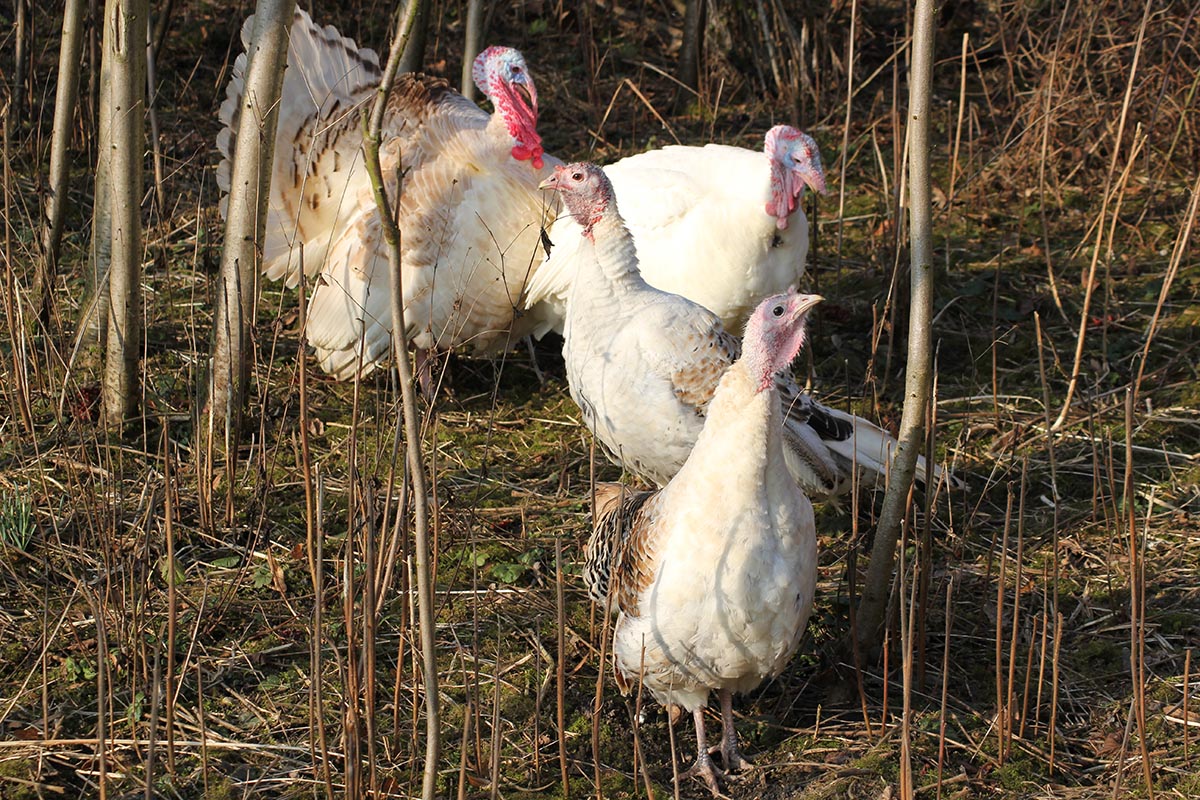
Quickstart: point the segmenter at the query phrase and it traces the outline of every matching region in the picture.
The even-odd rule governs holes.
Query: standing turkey
[[[822,194],[827,189],[818,146],[810,136],[784,124],[767,131],[763,152],[725,145],[670,146],[628,157],[605,167],[636,247],[643,277],[651,286],[689,298],[717,314],[727,330],[741,332],[749,314],[762,298],[797,285],[805,270],[809,245],[808,221],[801,205],[805,187]],[[554,248],[531,282],[528,303],[537,320],[536,336],[552,329],[561,333],[571,281],[577,264],[586,249],[581,225],[569,218],[558,218],[548,232]]]
[[[481,353],[503,348],[529,331],[513,328],[515,310],[521,308],[526,281],[541,259],[540,230],[554,218],[536,187],[557,160],[544,155],[537,129],[537,90],[522,55],[511,48],[489,47],[474,60],[474,79],[496,109],[490,115],[452,89],[444,79],[420,74],[399,75],[387,101],[380,151],[384,180],[397,213],[402,237],[403,298],[408,336],[421,357],[423,351],[468,346]],[[391,330],[391,282],[382,228],[362,156],[362,113],[375,99],[381,74],[376,54],[297,10],[293,23],[279,112],[262,266],[267,277],[297,284],[301,262],[315,285],[308,311],[307,336],[323,369],[340,380],[370,370],[389,353]],[[218,169],[218,186],[227,193],[246,59],[244,52],[236,61],[219,118],[225,125],[216,142],[224,158]],[[242,26],[242,41],[248,48],[253,17]],[[399,198],[394,197],[399,176],[404,176]]]
[[[767,677],[777,675],[795,652],[812,610],[817,574],[817,550],[813,507],[788,472],[776,376],[786,370],[804,343],[807,314],[821,297],[788,293],[765,299],[749,320],[741,357],[725,370],[709,404],[702,432],[685,464],[662,490],[627,494],[619,487],[597,492],[596,526],[587,546],[584,575],[591,596],[618,613],[612,644],[616,680],[624,693],[639,681],[670,712],[672,723],[679,708],[693,713],[697,739],[697,760],[686,774],[703,778],[715,796],[719,794],[719,775],[707,748],[703,713],[711,690],[719,693],[724,726],[720,749],[726,771],[737,771],[744,765],[732,716],[732,693],[753,690]]]
[[[571,396],[581,409],[584,422],[612,459],[643,479],[662,487],[681,469],[703,428],[706,414],[720,378],[739,356],[740,344],[715,314],[689,299],[654,288],[641,277],[635,244],[621,217],[611,183],[602,169],[586,162],[559,167],[542,185],[561,193],[571,216],[583,226],[576,271],[567,304],[563,350]],[[885,475],[895,438],[867,420],[818,404],[784,375],[777,386],[785,416],[785,456],[794,478],[811,498],[825,498],[850,488],[855,466],[876,480]],[[918,459],[917,478],[925,480],[925,460]]]

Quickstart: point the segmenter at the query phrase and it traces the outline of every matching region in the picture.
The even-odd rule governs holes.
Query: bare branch
[[[400,232],[385,188],[379,153],[381,129],[388,96],[415,26],[424,25],[422,5],[426,0],[411,0],[393,42],[369,120],[363,142],[365,161],[387,244],[392,292],[392,327],[396,366],[399,373],[409,474],[412,479],[419,624],[425,686],[426,724],[426,751],[422,795],[423,800],[433,800],[436,792],[437,768],[440,757],[440,717],[433,609],[431,559],[427,482],[421,449],[421,425],[408,349],[407,333],[404,315]],[[395,175],[397,202],[400,196],[402,176],[398,168]]]
[[[882,507],[857,619],[858,645],[864,653],[877,649],[889,593],[900,524],[906,513],[918,455],[922,446],[924,419],[929,398],[932,356],[933,264],[933,245],[930,164],[930,118],[934,38],[934,3],[930,0],[916,0],[908,117],[909,155],[910,275],[911,296],[904,408],[888,486]]]

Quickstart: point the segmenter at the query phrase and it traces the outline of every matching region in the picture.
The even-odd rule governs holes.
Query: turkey
[[[715,796],[719,794],[719,775],[708,751],[703,714],[711,690],[718,691],[724,725],[720,748],[726,771],[737,771],[744,766],[732,717],[732,693],[753,690],[767,677],[777,675],[796,651],[813,605],[817,573],[817,550],[813,507],[787,470],[777,376],[787,368],[804,343],[807,314],[821,297],[788,293],[767,298],[750,317],[741,357],[725,370],[710,400],[704,425],[692,452],[678,473],[659,491],[631,493],[612,483],[597,491],[596,524],[587,546],[584,575],[591,597],[618,614],[613,631],[612,652],[618,685],[626,694],[638,681],[669,710],[672,723],[680,708],[694,714],[698,759],[686,774],[703,778]]]
[[[540,230],[554,218],[536,187],[557,161],[544,154],[537,130],[537,89],[521,54],[511,48],[489,47],[474,60],[474,80],[496,109],[490,115],[452,89],[444,79],[420,74],[400,74],[387,101],[380,150],[384,179],[398,214],[402,237],[403,298],[408,339],[421,352],[466,345],[482,353],[501,348],[528,331],[512,328],[528,276],[541,261]],[[279,113],[262,266],[267,277],[297,284],[301,262],[314,287],[308,313],[307,336],[323,369],[340,380],[370,370],[388,354],[391,334],[391,283],[383,234],[362,155],[362,113],[374,100],[381,74],[377,55],[298,10],[293,23]],[[227,193],[246,57],[239,55],[221,112],[219,187]],[[242,40],[248,48],[253,16],[242,27]],[[400,174],[404,177],[398,201],[394,189]]]
[[[613,461],[643,479],[662,487],[680,470],[700,434],[710,402],[721,376],[737,358],[741,347],[715,314],[687,298],[651,287],[640,275],[635,245],[619,213],[611,184],[602,169],[586,162],[557,167],[541,186],[560,192],[572,217],[582,223],[582,241],[566,313],[563,353],[571,396],[580,408],[585,423]],[[823,406],[804,393],[785,375],[776,387],[785,413],[785,456],[793,476],[810,498],[824,499],[850,489],[856,465],[870,479],[884,477],[896,439],[865,419]],[[923,458],[917,464],[917,479],[926,480]]]
[[[741,331],[751,310],[764,297],[798,284],[805,269],[809,244],[808,221],[800,204],[806,187],[823,194],[826,188],[818,145],[810,136],[784,124],[767,131],[763,152],[716,144],[702,146],[670,146],[625,158],[603,169],[612,183],[637,250],[643,276],[651,286],[689,298],[717,314],[728,331]],[[568,295],[576,263],[586,250],[580,225],[568,218],[556,220],[548,233],[555,246],[531,282],[527,302],[538,321],[534,333],[539,336],[552,329],[561,333]]]

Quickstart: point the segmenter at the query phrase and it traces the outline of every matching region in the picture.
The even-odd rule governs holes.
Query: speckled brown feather
[[[421,122],[450,94],[458,95],[446,79],[420,73],[404,73],[397,76],[387,102],[386,113],[388,118],[404,119]]]
[[[704,334],[692,336],[690,341],[680,343],[691,346],[694,356],[686,365],[672,373],[671,380],[675,396],[683,403],[693,408],[697,415],[703,416],[723,374],[739,355],[740,345],[736,337],[726,331],[718,319],[714,316],[712,325]]]
[[[639,595],[652,583],[657,567],[656,549],[652,524],[656,511],[657,491],[636,491],[619,484],[597,484],[596,492],[595,526],[585,549],[584,576],[591,598],[603,604],[611,597],[616,601],[615,610],[637,616]]]

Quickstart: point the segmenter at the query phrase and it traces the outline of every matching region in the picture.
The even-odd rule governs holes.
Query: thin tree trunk
[[[15,58],[14,81],[12,92],[12,101],[10,112],[18,129],[23,118],[26,99],[25,94],[25,85],[27,80],[26,69],[29,55],[28,50],[28,36],[29,16],[27,6],[29,0],[16,0],[15,39]]]
[[[480,50],[480,41],[482,37],[484,0],[467,0],[467,11],[464,50],[462,64],[460,93],[465,97],[474,101],[476,97],[476,89],[472,73],[473,63]]]
[[[155,56],[161,52],[169,26],[173,8],[173,0],[166,0],[162,8],[158,13],[151,37],[151,42],[152,51]]]
[[[891,585],[897,539],[902,520],[905,516],[917,458],[922,446],[924,419],[929,396],[932,358],[933,254],[929,122],[933,65],[934,29],[934,0],[916,0],[909,97],[909,155],[910,275],[911,299],[904,408],[888,486],[885,494],[857,618],[858,645],[863,653],[874,652],[878,646]]]
[[[49,188],[42,238],[42,264],[35,281],[35,296],[44,322],[49,320],[67,197],[71,138],[78,93],[82,50],[83,19],[85,11],[85,0],[66,0],[61,40],[50,161]]]
[[[88,110],[90,127],[95,137],[89,137],[89,147],[92,140],[99,141],[99,124],[100,86],[102,67],[98,44],[98,33],[102,28],[101,7],[98,0],[89,0],[88,50],[89,54]],[[89,149],[89,161],[93,155]]]
[[[678,71],[679,81],[694,92],[699,92],[699,65],[703,36],[703,13],[705,0],[685,0],[685,12],[683,24],[683,34]],[[681,90],[677,98],[677,108],[684,105],[692,99],[690,93]]]
[[[102,112],[110,117],[111,177],[111,217],[112,260],[108,285],[109,309],[103,389],[104,420],[112,428],[131,418],[137,407],[137,368],[140,336],[140,287],[142,254],[141,211],[145,116],[146,56],[145,41],[148,0],[109,0],[105,30],[105,59],[111,62],[110,105]]]
[[[78,337],[80,360],[88,370],[98,370],[102,363],[108,327],[109,303],[108,281],[112,258],[111,159],[111,116],[108,112],[111,102],[112,70],[110,60],[100,55],[105,45],[101,45],[93,54],[92,73],[96,79],[93,105],[96,115],[96,167],[93,188],[93,216],[88,268],[85,273],[85,310],[80,320]],[[104,23],[112,0],[108,0],[102,11],[93,5],[93,36],[107,27]]]
[[[428,27],[430,4],[429,0],[408,0],[404,15],[409,32],[398,65],[398,72],[416,72],[422,70],[426,43],[426,34]],[[397,40],[403,38],[397,32]]]
[[[426,713],[426,749],[422,794],[423,800],[434,800],[441,743],[439,696],[433,604],[432,574],[427,483],[421,449],[421,424],[409,354],[403,301],[400,250],[400,235],[384,184],[379,154],[380,136],[387,97],[403,59],[408,53],[415,30],[423,22],[420,8],[415,5],[426,0],[412,0],[396,32],[364,138],[364,161],[370,177],[387,244],[392,292],[391,301],[393,344],[401,391],[408,471],[412,484],[419,628]],[[397,167],[394,174],[396,202],[399,202],[403,176]]]
[[[257,245],[263,239],[278,116],[278,106],[288,48],[288,36],[295,9],[295,0],[258,0],[248,54],[232,170],[216,307],[213,358],[206,401],[215,418],[224,422],[225,442],[233,442],[239,437],[253,350],[250,341],[258,291]]]

